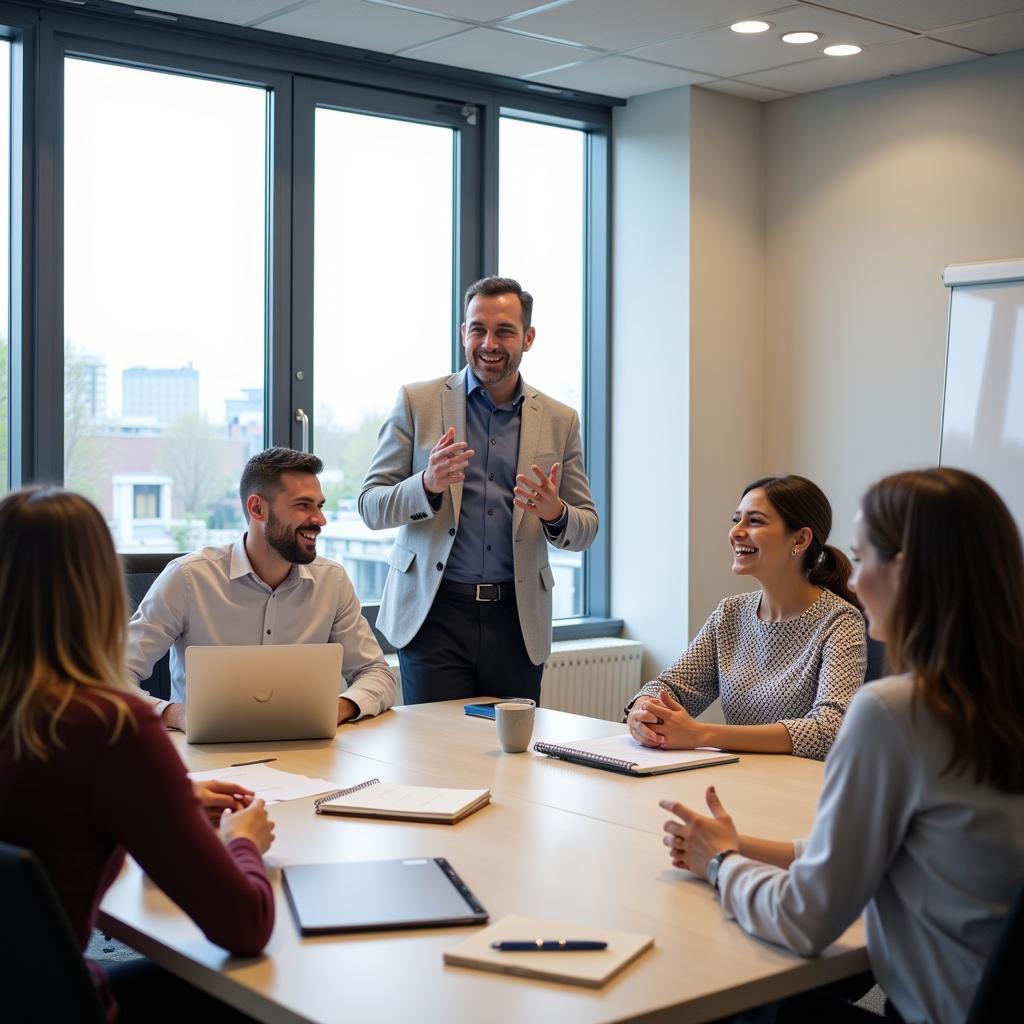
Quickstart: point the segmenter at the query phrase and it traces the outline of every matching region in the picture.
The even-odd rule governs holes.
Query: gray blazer
[[[403,647],[417,634],[433,602],[458,528],[463,484],[450,485],[436,514],[422,485],[421,474],[438,439],[454,425],[457,440],[466,438],[466,373],[466,368],[454,375],[401,387],[395,406],[380,430],[377,447],[358,500],[359,514],[370,529],[401,528],[389,560],[390,565],[376,625],[395,647]],[[584,469],[578,416],[573,409],[527,386],[524,380],[517,473],[528,473],[535,463],[547,474],[553,463],[560,462],[559,492],[568,509],[567,527],[549,542],[560,548],[576,551],[589,547],[598,532],[598,517]],[[554,582],[547,555],[548,538],[539,519],[515,507],[513,518],[515,584],[519,618],[530,661],[539,665],[547,661],[551,643],[551,592]]]

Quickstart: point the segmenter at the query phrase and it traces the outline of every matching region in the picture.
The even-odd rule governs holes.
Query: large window
[[[328,521],[320,550],[347,565],[372,622],[393,537],[364,529],[354,505],[381,425],[402,383],[437,377],[460,368],[460,295],[477,277],[498,272],[517,276],[536,296],[537,345],[522,364],[526,380],[580,411],[588,471],[601,512],[607,506],[606,257],[609,104],[512,81],[293,39],[285,47],[232,25],[156,19],[130,5],[49,5],[43,19],[0,0],[0,17],[11,18],[12,107],[6,43],[0,47],[0,319],[4,326],[0,367],[0,485],[62,480],[98,503],[122,551],[172,552],[233,539],[244,526],[236,486],[246,457],[269,444],[308,447],[324,458]],[[553,551],[556,617],[605,614],[607,607],[607,555],[603,533],[585,559]],[[15,197],[7,230],[8,155]],[[8,296],[7,250],[16,254]],[[566,623],[563,630],[592,629],[591,623]]]
[[[440,376],[451,368],[453,320],[455,134],[452,128],[318,107],[315,114],[314,295],[314,367],[315,449],[326,465],[323,480],[328,521],[320,545],[326,555],[344,562],[362,602],[379,602],[395,531],[368,531],[357,513],[356,500],[377,441],[378,430],[394,402],[399,384]]]
[[[535,387],[575,408],[583,419],[584,327],[586,132],[502,116],[500,123],[499,242],[499,273],[518,279],[535,297],[533,321],[538,336],[522,367],[523,376]],[[557,583],[553,595],[553,614],[556,619],[584,614],[584,556],[580,553],[551,550],[550,562]]]
[[[236,484],[246,458],[265,447],[264,411],[267,218],[267,90],[69,57],[65,62],[64,233],[64,472],[66,485],[89,495],[105,513],[121,550],[180,550],[233,538],[243,525]]]

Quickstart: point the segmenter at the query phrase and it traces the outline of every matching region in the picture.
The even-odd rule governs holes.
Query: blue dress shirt
[[[487,390],[469,369],[467,376],[466,421],[468,446],[476,453],[468,464],[463,487],[457,534],[443,576],[454,581],[467,583],[512,581],[514,576],[512,530],[514,488],[518,462],[523,386],[521,376],[512,402],[496,406]]]

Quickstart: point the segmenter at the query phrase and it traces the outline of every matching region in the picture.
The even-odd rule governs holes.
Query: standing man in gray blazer
[[[461,333],[468,366],[456,374],[401,387],[395,406],[384,425],[358,501],[361,517],[371,529],[401,527],[392,555],[376,625],[398,650],[405,702],[418,703],[483,695],[539,697],[543,666],[550,652],[553,576],[548,561],[548,544],[574,551],[586,549],[596,537],[599,522],[583,465],[579,420],[575,410],[527,386],[518,372],[523,355],[533,346],[532,297],[510,278],[487,277],[467,289]]]

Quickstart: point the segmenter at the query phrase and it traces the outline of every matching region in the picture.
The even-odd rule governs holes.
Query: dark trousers
[[[890,1024],[904,1024],[892,1004],[886,1001],[884,1018],[854,1004],[876,984],[872,972],[868,971],[856,976],[796,995],[743,1013],[734,1018],[719,1021],[714,1024],[873,1024],[879,1024],[882,1019]]]
[[[539,702],[543,667],[532,663],[525,649],[514,596],[495,602],[478,602],[472,597],[445,591],[442,586],[425,621],[413,640],[398,652],[404,701],[413,704],[490,695],[497,697],[527,697]]]

